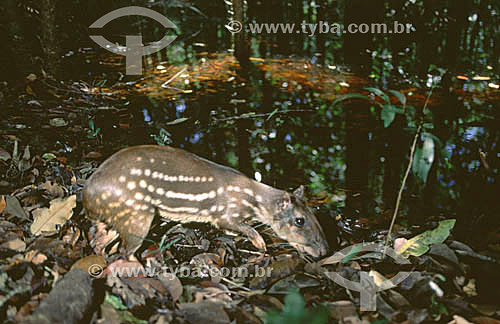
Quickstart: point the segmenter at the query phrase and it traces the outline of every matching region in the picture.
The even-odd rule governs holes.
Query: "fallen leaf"
[[[11,154],[10,156],[9,152],[5,151],[4,149],[0,148],[0,160],[3,161],[7,161],[11,159]]]
[[[456,221],[455,219],[450,219],[448,220],[440,221],[437,228],[433,230],[427,231],[416,236],[404,243],[398,251],[396,252],[407,258],[410,255],[416,256],[420,256],[424,254],[429,250],[431,245],[438,243],[443,243],[450,234],[450,231],[453,227]]]
[[[472,318],[473,323],[478,324],[500,324],[500,321],[491,317],[479,316],[480,317],[476,317]]]
[[[167,272],[163,273],[159,277],[160,280],[163,284],[168,290],[172,298],[174,303],[182,296],[183,291],[183,287],[181,282],[174,273],[165,273]]]
[[[46,255],[42,253],[38,253],[32,258],[31,262],[35,264],[40,264],[44,262],[48,259]]]
[[[99,277],[102,275],[103,271],[107,264],[105,258],[102,256],[90,255],[80,259],[71,266],[71,270],[75,268],[78,268],[88,273],[94,277]]]
[[[4,243],[0,245],[0,247],[5,248],[19,252],[21,252],[25,251],[26,247],[26,243],[20,239],[15,239]]]
[[[45,182],[39,186],[40,189],[45,190],[53,197],[56,198],[60,198],[64,196],[65,192],[64,187],[54,182],[54,183],[50,181]]]
[[[19,160],[17,166],[20,172],[24,172],[30,169],[32,165],[31,161],[30,160],[31,155],[30,153],[29,146],[28,144],[25,148],[22,159]]]
[[[117,260],[109,265],[105,270],[104,274],[108,276],[121,277],[144,277],[146,273],[145,269],[141,263],[137,261]]]
[[[179,308],[183,316],[186,321],[192,324],[206,324],[204,323],[223,324],[229,323],[231,322],[229,317],[225,311],[222,304],[218,303],[204,301],[197,303],[183,303],[179,304]]]
[[[464,318],[458,315],[454,315],[453,318],[453,320],[448,323],[451,324],[473,324]]]
[[[33,82],[33,81],[37,80],[37,76],[34,74],[33,73],[29,74],[27,77],[26,75],[26,80]]]
[[[8,214],[12,215],[21,219],[28,220],[30,220],[17,198],[12,196],[7,196],[6,199],[6,206],[4,210],[5,213]]]
[[[62,118],[54,118],[49,121],[49,124],[54,127],[61,127],[69,125],[67,124],[69,123]]]
[[[6,203],[5,198],[4,196],[0,196],[0,214],[4,212],[2,211],[4,211],[6,207]]]
[[[346,300],[342,300],[344,301],[338,301],[329,303],[326,305],[330,311],[330,317],[336,320],[337,321],[342,322],[345,318],[350,317],[358,317],[357,312],[356,306],[350,301]]]
[[[90,159],[97,159],[102,157],[102,154],[98,152],[89,152],[85,157],[85,158]]]
[[[43,232],[48,232],[56,230],[58,225],[63,225],[66,221],[72,217],[73,213],[73,209],[76,205],[76,195],[73,195],[67,198],[61,198],[55,199],[50,202],[50,208],[39,208],[33,212],[34,217],[34,221],[30,228],[33,235],[39,235]]]

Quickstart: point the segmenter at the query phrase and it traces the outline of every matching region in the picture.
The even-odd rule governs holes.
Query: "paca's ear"
[[[304,195],[305,187],[302,185],[300,186],[296,189],[295,189],[293,193],[295,197],[299,198],[300,200],[304,200]]]
[[[286,209],[291,203],[291,199],[289,193],[285,193],[283,196],[278,199],[276,203],[277,211],[280,212]]]

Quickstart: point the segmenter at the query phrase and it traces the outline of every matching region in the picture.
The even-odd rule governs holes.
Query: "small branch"
[[[185,67],[183,68],[168,80],[161,85],[162,88],[167,88],[168,84],[169,84],[183,73],[187,70],[187,67]]]
[[[480,159],[484,167],[489,173],[493,173],[494,174],[486,159],[487,157],[486,153],[485,153],[481,151],[479,153]]]
[[[386,255],[388,244],[389,246],[390,237],[398,212],[400,203],[402,198],[402,194],[406,184],[410,171],[412,167],[414,158],[414,154],[423,123],[423,119],[419,124],[411,148],[410,153],[410,157],[408,165],[398,194],[394,211],[390,226],[386,237],[382,259],[384,259]],[[428,95],[424,104],[423,111],[424,115],[433,92],[434,86],[430,90],[429,95]]]
[[[316,110],[283,110],[279,111],[274,111],[270,113],[260,114],[245,114],[243,115],[218,119],[215,121],[216,123],[221,122],[236,120],[246,119],[261,118],[267,117],[276,114],[284,114],[295,113],[312,112],[316,112]]]
[[[398,194],[395,207],[394,212],[388,232],[386,238],[382,259],[384,259],[386,254],[387,246],[389,245],[390,235],[392,231],[397,215],[402,197],[402,194],[408,177],[413,164],[414,154],[422,126],[423,125],[419,125],[412,144],[410,152],[410,159]]]

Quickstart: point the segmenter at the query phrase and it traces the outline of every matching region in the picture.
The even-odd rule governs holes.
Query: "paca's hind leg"
[[[148,211],[131,211],[130,214],[117,217],[113,227],[120,235],[122,239],[122,249],[124,254],[133,254],[142,244],[150,229],[155,214]]]

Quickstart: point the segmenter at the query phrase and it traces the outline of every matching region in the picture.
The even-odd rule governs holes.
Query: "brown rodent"
[[[257,248],[265,250],[266,246],[262,237],[247,221],[255,221],[268,225],[281,238],[287,241],[298,250],[314,256],[322,256],[327,253],[328,245],[324,234],[315,216],[303,201],[303,186],[298,189],[292,194],[252,180],[234,169],[220,165],[183,150],[166,146],[144,145],[124,149],[114,154],[103,163],[88,180],[83,192],[83,203],[88,217],[102,221],[116,230],[121,236],[126,249],[131,253],[138,249],[149,230],[156,211],[163,218],[181,223],[194,222],[210,223],[217,227],[243,233]]]

